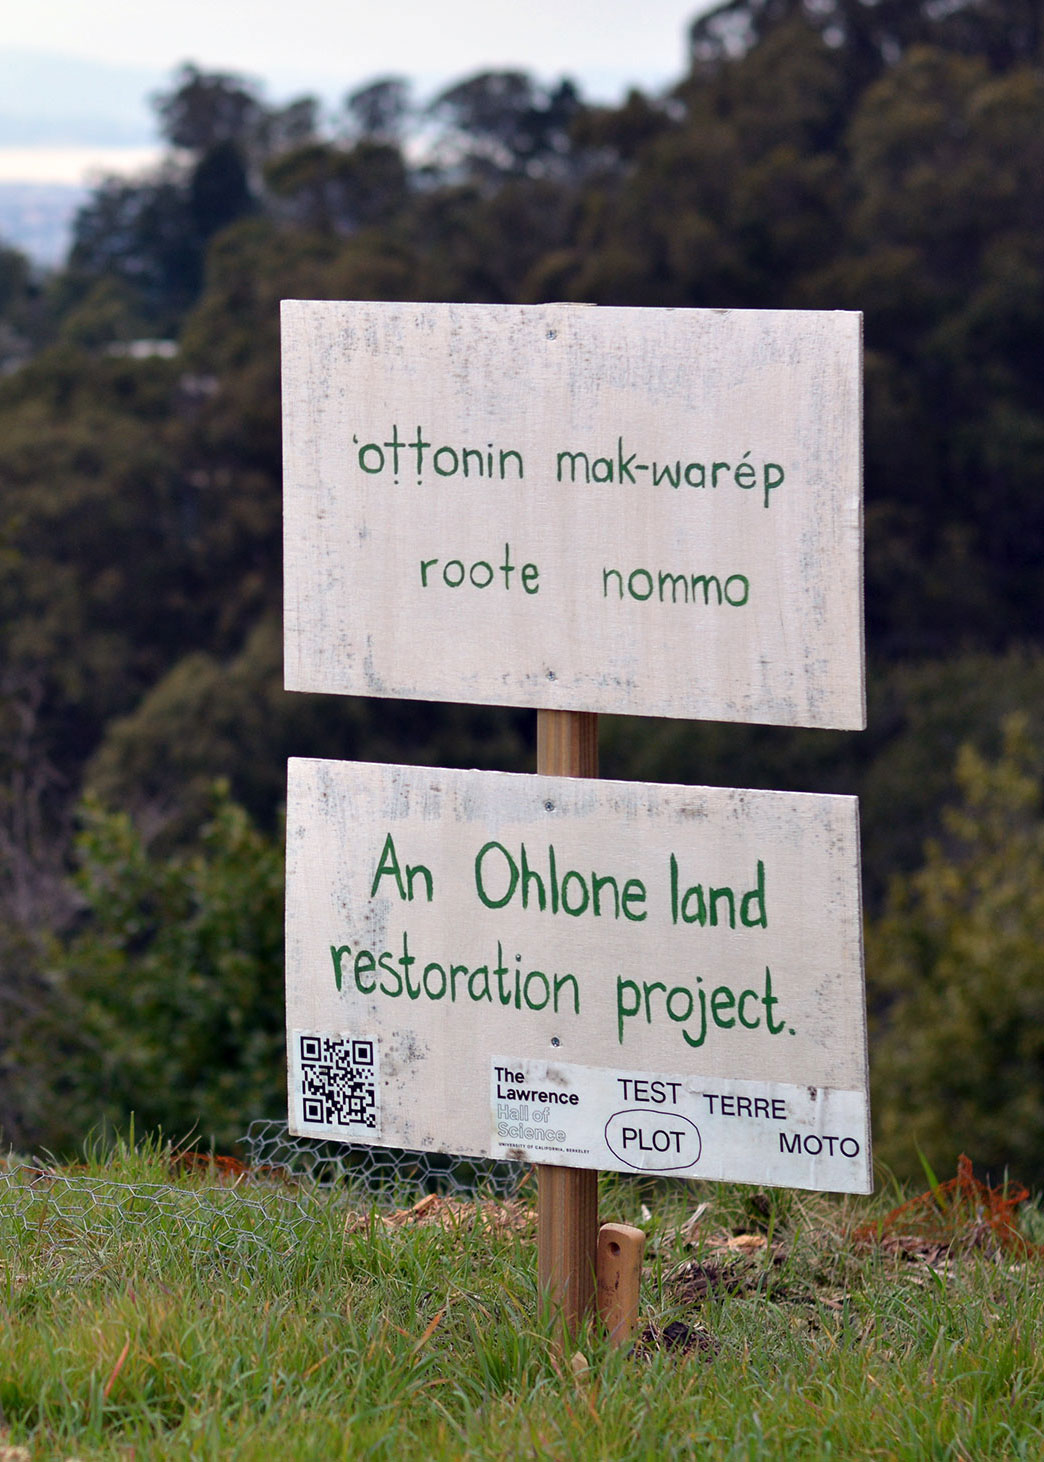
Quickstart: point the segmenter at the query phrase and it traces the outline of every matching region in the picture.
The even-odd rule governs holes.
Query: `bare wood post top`
[[[610,1343],[615,1349],[627,1343],[633,1335],[638,1323],[641,1270],[645,1241],[645,1233],[636,1227],[607,1222],[599,1229],[597,1259],[597,1303],[600,1316],[609,1334]]]
[[[567,1334],[574,1334],[594,1308],[596,1259],[598,1236],[598,1175],[595,1170],[545,1165],[538,1166],[538,1276],[541,1289],[559,1315]],[[539,774],[572,777],[598,777],[598,719],[596,714],[539,709],[537,727],[537,770]]]

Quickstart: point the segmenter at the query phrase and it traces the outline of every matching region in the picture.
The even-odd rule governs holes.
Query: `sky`
[[[0,0],[0,181],[78,182],[93,169],[117,167],[121,155],[138,167],[142,159],[130,150],[150,143],[151,114],[146,100],[186,59],[210,70],[233,71],[260,79],[272,101],[310,90],[332,100],[378,75],[406,75],[422,99],[450,81],[486,68],[522,68],[546,80],[569,74],[593,100],[621,98],[630,83],[655,91],[679,79],[685,68],[687,24],[710,0],[291,0],[50,0],[27,5]]]

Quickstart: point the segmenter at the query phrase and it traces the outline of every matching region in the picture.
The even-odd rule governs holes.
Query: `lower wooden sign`
[[[289,774],[287,850],[287,1015],[291,1130],[299,1135],[538,1163],[851,1192],[871,1191],[871,1167],[856,802],[853,798],[293,759]]]

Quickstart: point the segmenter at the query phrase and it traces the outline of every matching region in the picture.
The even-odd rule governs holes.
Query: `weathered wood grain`
[[[870,1166],[856,803],[852,798],[300,760],[290,763],[287,839],[287,997],[293,1131],[408,1148],[520,1158],[546,1165],[633,1170],[867,1192]],[[370,1128],[303,1117],[301,1033],[372,1042],[379,1058],[379,1102]]]
[[[598,1249],[598,1173],[592,1168],[538,1165],[536,1169],[538,1193],[538,1280],[542,1293],[559,1311],[567,1332],[574,1333],[594,1305]],[[537,772],[545,776],[594,778],[598,776],[598,720],[593,714],[543,710],[537,713]]]
[[[617,1223],[607,1223],[600,1226],[597,1243],[596,1273],[597,1305],[599,1316],[608,1333],[611,1346],[617,1349],[630,1341],[638,1325],[641,1271],[645,1244],[645,1232],[633,1226]]]
[[[679,310],[290,301],[283,304],[286,684],[289,689],[792,725],[858,727],[864,724],[861,526],[861,317],[841,312]]]

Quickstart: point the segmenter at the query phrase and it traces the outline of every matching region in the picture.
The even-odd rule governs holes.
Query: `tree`
[[[899,497],[885,480],[917,482],[902,511],[917,518],[913,544],[934,598],[946,608],[946,629],[934,615],[933,634],[974,633],[997,644],[1017,625],[1032,634],[1044,615],[1044,588],[1035,569],[1044,545],[1044,506],[1036,486],[1044,423],[1044,364],[1031,343],[1044,324],[1044,273],[1038,244],[1044,213],[1044,87],[1037,73],[1021,68],[998,80],[981,59],[917,47],[863,95],[847,133],[857,202],[852,218],[852,253],[864,261],[837,303],[868,304],[867,333],[882,348],[882,364],[920,417],[905,445],[892,426],[878,443],[871,413],[870,501]],[[903,276],[889,303],[878,286],[869,297],[851,286],[883,263]],[[968,592],[985,600],[986,612],[968,613]],[[900,298],[907,308],[906,321],[895,318]],[[875,313],[880,301],[889,314],[883,319]]]
[[[779,28],[797,19],[819,30],[839,56],[851,94],[858,91],[901,58],[910,47],[928,43],[956,52],[984,56],[995,70],[1039,61],[1044,44],[1044,19],[1036,0],[913,0],[724,0],[693,22],[690,31],[690,52],[695,73],[712,74],[760,47]]]
[[[439,149],[441,166],[452,174],[455,170],[488,182],[502,175],[558,176],[570,169],[571,130],[583,107],[574,83],[564,79],[551,88],[538,87],[526,73],[515,71],[490,71],[477,74],[444,90],[431,104],[429,114],[444,130]]]
[[[357,138],[400,146],[406,123],[411,111],[410,83],[403,78],[391,76],[374,80],[351,92],[345,97],[344,108],[348,118],[350,133]]]
[[[214,234],[235,220],[252,211],[255,203],[249,183],[244,156],[235,141],[225,140],[215,144],[204,153],[192,171],[188,186],[189,211],[196,236],[204,246]]]
[[[203,279],[203,250],[183,178],[171,169],[150,180],[134,183],[112,178],[99,187],[76,216],[65,284],[70,306],[80,303],[98,281],[118,281],[134,294],[139,310],[154,334],[174,331],[178,320],[198,294]]]
[[[253,1119],[286,1111],[282,987],[283,864],[281,839],[262,836],[220,787],[214,794],[211,815],[193,847],[168,855],[154,853],[126,816],[87,806],[77,844],[79,868],[76,879],[82,910],[75,932],[53,944],[43,963],[49,1002],[23,1025],[21,1059],[35,1070],[33,1140],[67,1152],[92,1127],[126,1132],[133,1116],[139,1130],[161,1128],[172,1139],[194,1136],[228,1151]]]
[[[183,657],[152,689],[129,716],[113,720],[86,771],[87,792],[102,805],[117,806],[133,816],[138,827],[162,830],[164,845],[191,843],[209,805],[215,776],[228,780],[234,796],[262,828],[273,829],[286,794],[286,761],[289,755],[375,760],[404,757],[423,764],[525,770],[531,759],[528,732],[532,713],[456,705],[422,706],[410,703],[288,693],[283,690],[282,625],[276,614],[259,621],[239,651],[225,660],[198,650]]]
[[[285,107],[266,110],[259,129],[263,157],[268,158],[290,150],[316,138],[320,133],[319,104],[315,97],[306,95],[289,102]]]
[[[868,928],[868,972],[877,1014],[872,1064],[877,1141],[879,1154],[903,1176],[917,1173],[922,1151],[936,1167],[949,1170],[962,1150],[999,1173],[1006,1167],[1034,1179],[1044,1162],[1044,955],[1039,934],[1044,925],[1044,748],[1031,742],[1025,717],[1007,722],[1002,756],[992,764],[966,744],[957,762],[961,803],[944,817],[945,837],[929,843],[923,868],[896,882],[888,912]]]
[[[0,375],[21,365],[48,335],[50,324],[47,314],[40,282],[27,257],[17,250],[0,245]]]
[[[265,180],[283,218],[302,228],[351,233],[362,227],[386,224],[393,220],[408,198],[409,180],[403,157],[396,146],[373,140],[362,140],[349,150],[327,143],[315,141],[274,158],[265,169]]]
[[[177,74],[172,90],[160,93],[153,99],[165,139],[174,147],[202,154],[219,144],[232,142],[244,148],[257,135],[263,118],[264,110],[256,88],[239,77],[224,73],[205,73],[191,63],[185,63]]]

